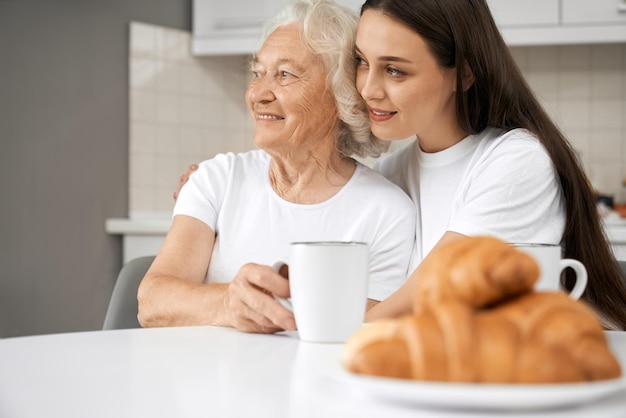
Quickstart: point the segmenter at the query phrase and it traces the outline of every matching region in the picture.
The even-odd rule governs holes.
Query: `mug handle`
[[[568,295],[573,299],[579,299],[582,295],[587,285],[588,275],[585,267],[580,261],[573,259],[560,259],[561,273],[566,268],[571,268],[575,271],[576,275],[576,282],[574,287]]]
[[[293,312],[293,307],[290,299],[286,298],[278,297],[280,296],[273,295],[274,298],[277,302],[290,311]],[[273,270],[280,274],[280,271],[283,266],[288,266],[287,262],[281,261],[276,261],[271,266]]]

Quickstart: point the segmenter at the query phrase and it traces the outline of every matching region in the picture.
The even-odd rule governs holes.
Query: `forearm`
[[[399,317],[403,315],[410,314],[413,310],[414,297],[418,283],[421,277],[420,264],[401,287],[389,297],[377,304],[367,311],[366,316],[366,322],[371,322],[382,319]],[[438,242],[427,257],[431,257],[432,253],[449,243],[468,238],[465,236],[451,231],[447,231]]]
[[[366,312],[368,311],[378,304],[381,301],[371,299],[367,299],[366,306]]]
[[[410,286],[408,281],[390,296],[386,299],[380,302],[370,305],[370,301],[368,301],[368,309],[365,316],[365,322],[374,322],[378,320],[398,317],[410,313],[412,308],[410,296],[410,291],[406,288]]]
[[[170,276],[151,276],[143,280],[138,292],[138,319],[142,327],[180,326],[195,325],[208,325],[229,326],[226,305],[226,299],[228,284],[208,284],[198,283]]]

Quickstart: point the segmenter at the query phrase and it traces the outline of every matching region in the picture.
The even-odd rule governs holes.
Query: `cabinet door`
[[[235,32],[251,32],[258,33],[264,22],[273,15],[285,4],[285,0],[230,0],[226,1],[206,0],[194,0],[193,5],[193,31],[196,36],[223,34]]]
[[[360,11],[361,7],[365,0],[337,0],[338,3],[350,8],[358,13],[360,13]]]
[[[264,23],[286,5],[288,0],[193,0],[193,31],[192,52],[196,55],[220,55],[249,54],[254,52],[258,47],[262,27]],[[358,12],[364,0],[337,0],[342,4]]]
[[[498,27],[532,26],[543,25],[557,25],[559,22],[559,0],[489,0],[487,1]],[[581,0],[585,2],[591,0]]]
[[[211,0],[193,0],[193,31],[196,36],[213,35],[222,36],[227,33],[240,32],[259,32],[265,21],[275,15],[282,7],[286,5],[288,0],[229,0],[225,1]],[[358,12],[364,0],[338,0],[339,3]]]
[[[604,23],[609,24],[622,23],[626,23],[626,1],[622,0],[563,0],[563,24],[591,23],[600,24]]]

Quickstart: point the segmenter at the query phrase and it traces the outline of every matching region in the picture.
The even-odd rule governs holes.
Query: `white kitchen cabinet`
[[[626,42],[626,0],[546,0],[544,5],[541,0],[529,0],[522,2],[518,0],[487,0],[497,23],[507,44],[514,46],[580,44]],[[533,14],[544,15],[533,18]]]
[[[626,0],[487,0],[496,22],[507,44],[513,46],[552,45],[626,42]],[[288,2],[286,0],[231,0],[226,2],[219,0],[193,0],[193,31],[192,52],[196,55],[213,55],[250,54],[258,49],[262,24]],[[339,0],[340,2],[358,12],[363,0]]]
[[[559,0],[526,0],[522,1],[516,0],[489,0],[487,1],[495,21],[499,27],[510,27],[548,25],[559,25]]]
[[[563,0],[563,12],[562,17],[564,25],[591,24],[603,25],[626,24],[626,1],[622,0]]]
[[[263,23],[283,6],[286,0],[231,0],[227,1],[213,0],[193,0],[193,31],[192,52],[197,55],[215,55],[248,54],[257,49]]]
[[[261,30],[264,22],[271,17],[286,4],[288,0],[193,0],[193,17],[192,22],[193,30],[192,51],[193,55],[219,55],[250,54],[258,49]],[[338,2],[358,12],[363,0],[338,0]]]

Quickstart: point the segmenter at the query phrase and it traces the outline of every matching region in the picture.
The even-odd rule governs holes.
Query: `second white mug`
[[[576,272],[576,282],[573,288],[569,294],[572,299],[579,299],[582,295],[587,285],[588,274],[585,267],[580,261],[573,259],[562,259],[562,249],[560,245],[550,244],[518,243],[513,243],[512,246],[534,257],[540,268],[540,276],[538,281],[535,286],[535,290],[563,290],[560,284],[560,276],[564,269],[571,268]]]

